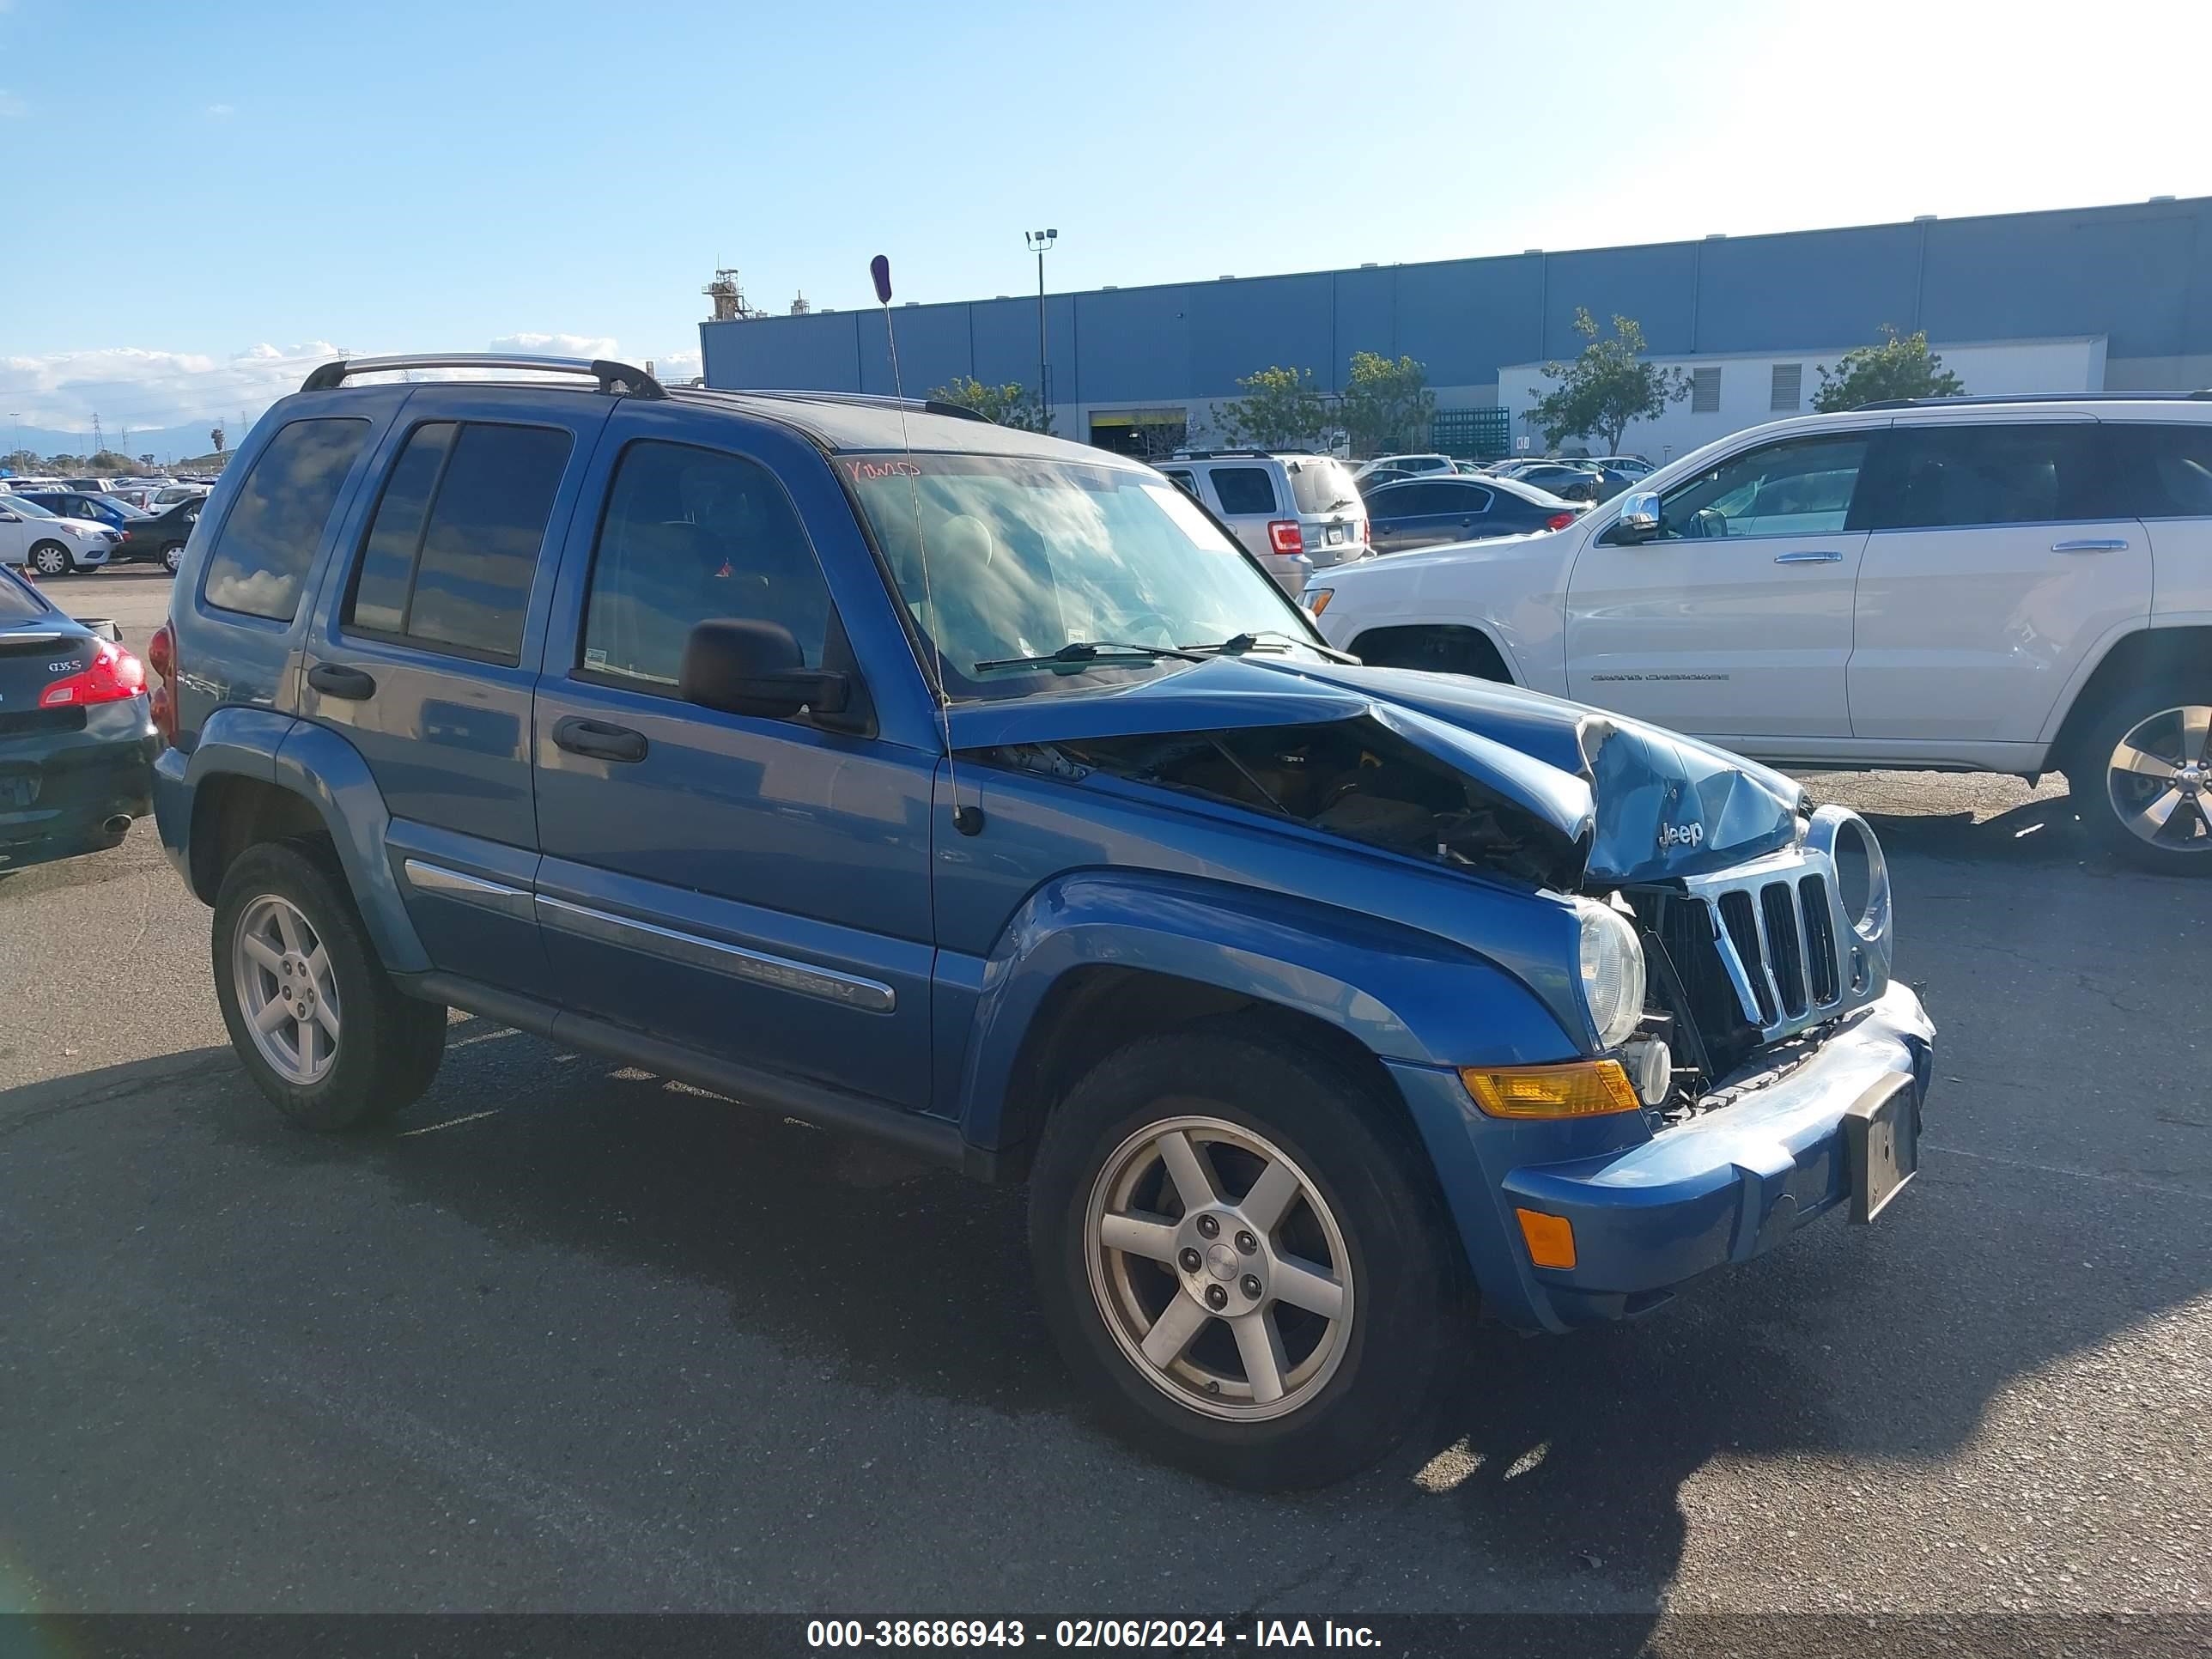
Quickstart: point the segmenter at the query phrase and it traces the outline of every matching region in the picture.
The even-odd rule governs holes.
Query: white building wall
[[[1819,365],[1833,369],[1850,346],[1830,346],[1799,351],[1651,357],[1654,365],[1683,369],[1718,368],[1718,410],[1693,413],[1691,398],[1672,404],[1656,420],[1633,422],[1623,437],[1621,448],[1659,464],[1734,432],[1791,414],[1808,412],[1820,387]],[[2106,338],[2100,337],[1954,343],[1930,343],[1946,368],[1958,374],[1970,393],[2100,392],[2105,386]],[[1527,421],[1528,410],[1557,383],[1544,375],[1538,363],[1501,369],[1497,401],[1513,410],[1516,446],[1531,453],[1545,453],[1544,435]],[[1793,408],[1772,407],[1774,367],[1791,363],[1802,365],[1799,399]],[[1568,453],[1595,453],[1603,441],[1568,439],[1559,447]]]

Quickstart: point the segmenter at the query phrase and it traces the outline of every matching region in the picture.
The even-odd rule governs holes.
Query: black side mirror
[[[790,718],[804,709],[834,715],[846,710],[853,684],[847,673],[805,668],[800,648],[790,629],[774,622],[725,618],[696,623],[687,638],[679,671],[679,694],[688,702],[731,713],[770,718]]]

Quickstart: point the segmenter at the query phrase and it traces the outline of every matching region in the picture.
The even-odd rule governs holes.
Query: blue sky
[[[1019,233],[1048,223],[1062,233],[1047,270],[1054,289],[1880,221],[2212,191],[2212,153],[2199,125],[2212,8],[2197,3],[1981,7],[1952,3],[1448,5],[751,5],[744,0],[420,3],[0,0],[0,179],[44,183],[84,213],[16,208],[0,277],[0,410],[33,427],[155,426],[257,410],[331,345],[359,351],[576,342],[684,368],[714,265],[736,264],[755,303],[864,303],[868,257],[890,252],[902,301],[1025,292],[1036,280]]]

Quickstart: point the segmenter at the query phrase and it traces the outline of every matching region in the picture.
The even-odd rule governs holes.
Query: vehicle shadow
[[[1476,1330],[1459,1352],[1460,1372],[1431,1425],[1380,1469],[1328,1492],[1268,1499],[1188,1484],[1190,1504],[1254,1528],[1300,1524],[1317,1539],[1419,1540],[1391,1583],[1370,1587],[1400,1607],[1657,1609],[1680,1568],[1688,1536],[1685,1491],[1716,1464],[1936,1459],[1958,1450],[2007,1384],[2212,1285],[2212,1251],[2201,1201],[2160,1213],[2178,1232],[2159,1275],[2053,1296],[2049,1271],[2081,1255],[2073,1215],[2007,1190],[1967,1204],[1985,1172],[1931,1163],[1918,1188],[1871,1230],[1825,1219],[1769,1260],[1700,1282],[1650,1320],[1550,1340]],[[386,1133],[349,1140],[312,1137],[283,1127],[220,1048],[0,1092],[0,1133],[133,1093],[191,1091],[185,1133],[270,1172],[367,1166],[402,1200],[505,1236],[714,1288],[735,1336],[764,1340],[860,1388],[1021,1416],[1075,1413],[1077,1398],[1037,1316],[1027,1263],[1022,1191],[994,1188],[471,1019],[458,1019],[439,1084]],[[1358,1567],[1265,1591],[1274,1611],[1326,1611],[1365,1601]],[[1090,1461],[1134,1487],[1181,1479],[1111,1453],[1086,1429]],[[548,1346],[542,1388],[591,1391],[570,1351]],[[1825,1506],[1882,1514],[1878,1476]],[[1120,1564],[1139,1583],[1146,1553],[1168,1543],[1130,1537]],[[1636,1652],[1645,1626],[1632,1618],[1595,1650]]]

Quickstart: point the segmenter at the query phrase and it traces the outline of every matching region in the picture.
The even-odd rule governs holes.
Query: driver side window
[[[1868,434],[1840,434],[1775,442],[1728,458],[1697,477],[1675,486],[1663,495],[1657,540],[1817,535],[1846,529],[1869,445]]]

